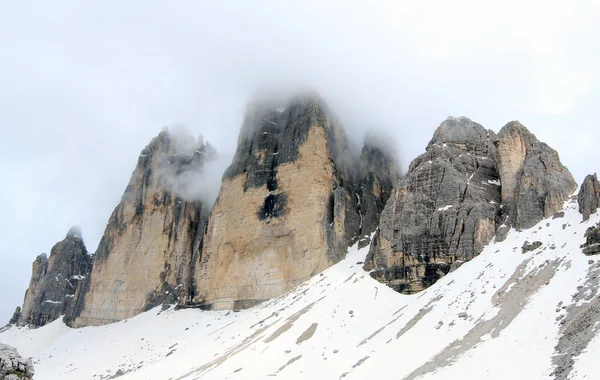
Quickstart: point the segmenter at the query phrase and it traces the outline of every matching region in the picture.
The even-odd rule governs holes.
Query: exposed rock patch
[[[595,213],[600,205],[600,183],[598,182],[597,175],[595,174],[593,175],[588,175],[585,179],[580,188],[577,199],[579,207],[579,212],[583,214],[583,219],[584,221],[588,220],[591,214]]]
[[[302,335],[297,338],[296,344],[300,344],[310,339],[315,333],[317,329],[318,325],[318,323],[314,323],[305,331],[304,331]]]

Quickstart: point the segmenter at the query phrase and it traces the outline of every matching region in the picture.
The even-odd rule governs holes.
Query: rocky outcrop
[[[600,254],[600,224],[596,226],[588,228],[585,234],[586,242],[580,247],[583,249],[583,253],[588,256],[592,255],[596,255]]]
[[[25,359],[20,356],[15,348],[4,344],[0,343],[0,380],[14,380],[33,379],[34,371],[33,365],[30,359]]]
[[[535,241],[531,243],[529,241],[525,241],[522,247],[522,253],[527,253],[535,250],[539,248],[543,245],[543,243],[539,241]]]
[[[361,236],[374,230],[379,211],[389,195],[395,174],[395,165],[385,153],[372,146],[365,146],[361,159],[362,171],[350,151],[345,134],[339,122],[320,99],[313,95],[300,95],[285,105],[256,102],[249,106],[245,117],[233,162],[224,175],[222,186],[208,224],[204,247],[196,267],[194,291],[189,304],[208,309],[241,309],[280,295],[342,259],[348,247]]]
[[[448,272],[453,264],[470,260],[479,253],[494,235],[499,219],[501,196],[499,175],[496,162],[497,152],[493,143],[495,134],[467,118],[449,118],[439,126],[424,153],[412,162],[406,177],[399,181],[384,209],[378,230],[364,265],[373,277],[404,293],[413,293],[428,287]]]
[[[502,194],[503,212],[507,217],[507,223],[511,226],[518,229],[525,229],[533,226],[543,219],[550,217],[563,208],[563,204],[576,189],[577,185],[568,169],[561,164],[558,153],[546,144],[541,142],[518,121],[512,121],[503,127],[499,133],[495,142],[498,152],[498,168],[502,185]]]
[[[407,176],[398,183],[383,212],[378,231],[365,262],[365,269],[370,271],[373,277],[404,293],[412,293],[428,287],[450,271],[479,254],[494,236],[499,241],[505,239],[511,227],[528,229],[543,219],[557,214],[576,187],[573,177],[561,163],[557,152],[540,141],[518,122],[509,122],[497,135],[466,118],[448,118],[436,131],[424,154],[411,163]],[[533,247],[525,246],[524,251]]]
[[[91,271],[92,260],[83,242],[79,228],[74,227],[69,231],[64,240],[56,244],[52,249],[49,258],[44,254],[38,256],[32,266],[32,275],[29,288],[26,292],[23,306],[18,323],[36,327],[42,326],[57,319],[63,315],[68,314],[74,304],[73,299],[78,288]]]
[[[181,302],[190,289],[190,279],[194,269],[192,264],[201,250],[203,237],[210,206],[190,196],[199,184],[194,180],[200,177],[204,164],[217,154],[211,146],[189,136],[180,136],[172,131],[164,130],[141,152],[135,169],[121,201],[112,214],[96,252],[93,270],[83,289],[79,292],[73,312],[66,320],[71,326],[98,325],[128,318],[160,304]]]
[[[578,198],[579,212],[583,214],[583,220],[586,221],[588,220],[591,214],[595,213],[600,205],[600,183],[598,182],[597,175],[596,174],[592,175],[588,175],[585,179],[581,186],[580,190],[578,194]]]
[[[16,307],[15,311],[8,324],[9,325],[14,325],[18,324],[21,318],[21,307]]]

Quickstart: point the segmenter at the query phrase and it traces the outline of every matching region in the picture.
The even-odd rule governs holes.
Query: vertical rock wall
[[[498,163],[502,185],[502,199],[504,207],[504,213],[508,218],[508,223],[515,228],[520,229],[530,228],[543,219],[551,216],[563,208],[563,203],[577,190],[577,185],[568,169],[561,164],[558,153],[546,144],[541,142],[519,122],[513,120],[502,128],[495,143],[498,150]]]
[[[344,257],[348,246],[357,240],[361,232],[376,228],[373,220],[378,219],[378,210],[389,196],[392,180],[386,173],[395,172],[395,166],[374,149],[366,150],[363,160],[366,170],[375,163],[375,158],[387,165],[379,171],[361,177],[359,166],[350,154],[346,137],[339,123],[319,98],[312,96],[302,96],[294,99],[284,108],[255,103],[247,112],[234,161],[225,174],[220,193],[209,220],[202,257],[196,266],[194,303],[200,307],[217,309],[244,308],[280,295],[337,262]],[[364,185],[369,224],[364,230],[360,203],[362,198],[359,191]]]
[[[410,294],[421,290],[431,285],[448,272],[453,263],[469,260],[478,254],[494,235],[499,214],[501,198],[499,177],[496,161],[496,150],[493,144],[495,134],[466,118],[449,118],[440,125],[424,153],[412,162],[406,177],[399,181],[382,214],[379,228],[365,263],[365,269],[370,270],[373,277],[401,292]]]
[[[360,187],[358,191],[360,201],[359,204],[360,215],[362,219],[361,224],[361,235],[369,235],[377,229],[380,217],[391,194],[398,178],[398,169],[396,161],[394,157],[394,152],[382,142],[378,142],[367,138],[360,157]]]
[[[178,303],[189,291],[189,280],[194,256],[202,246],[202,238],[208,212],[199,201],[186,201],[179,195],[187,190],[185,176],[198,174],[205,162],[215,152],[211,147],[193,139],[177,139],[165,129],[140,154],[137,165],[120,203],[111,216],[98,248],[92,273],[77,298],[75,308],[66,321],[74,326],[97,325],[125,319],[163,303]]]
[[[89,275],[92,265],[92,258],[88,253],[81,237],[81,233],[78,228],[72,228],[64,239],[53,247],[49,258],[44,254],[37,257],[32,267],[32,276],[29,287],[26,293],[22,311],[19,318],[19,324],[25,324],[35,327],[42,326],[57,319],[61,316],[69,313],[74,304],[73,299],[76,291]]]

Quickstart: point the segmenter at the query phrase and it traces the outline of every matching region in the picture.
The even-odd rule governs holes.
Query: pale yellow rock
[[[188,285],[184,282],[189,276],[192,248],[196,231],[192,226],[199,222],[199,204],[195,202],[184,202],[167,191],[163,171],[165,160],[177,150],[177,145],[164,136],[157,147],[146,149],[140,158],[123,199],[112,215],[97,253],[90,279],[89,287],[83,298],[83,309],[71,325],[76,326],[100,325],[129,318],[168,298],[171,292],[180,292]]]
[[[527,151],[526,143],[523,139],[523,134],[515,129],[513,129],[504,134],[500,135],[496,144],[498,152],[498,159],[499,163],[498,167],[500,176],[502,180],[502,185],[501,189],[502,195],[502,199],[507,199],[514,196],[517,185],[517,175],[523,168]]]
[[[327,216],[327,206],[334,180],[333,163],[328,151],[324,125],[313,125],[299,151],[297,161],[279,165],[277,173],[278,191],[287,194],[286,214],[278,218],[268,218],[262,221],[256,216],[269,192],[265,186],[244,191],[245,174],[224,181],[209,224],[201,264],[196,270],[196,301],[209,305],[214,309],[235,309],[250,306],[263,300],[277,297],[333,264],[327,254],[328,247],[324,222]],[[335,220],[334,230],[338,236],[344,236],[343,216]]]

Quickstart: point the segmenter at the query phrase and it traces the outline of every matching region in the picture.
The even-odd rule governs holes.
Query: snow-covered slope
[[[72,329],[57,321],[37,330],[14,328],[0,334],[0,341],[17,347],[23,356],[33,356],[36,369],[36,379],[107,379],[123,373],[120,379],[265,379],[275,377],[287,379],[537,379],[552,378],[595,379],[598,374],[600,302],[598,283],[600,276],[600,258],[586,257],[580,249],[586,229],[600,220],[598,213],[584,224],[573,200],[566,204],[564,217],[542,222],[532,229],[522,232],[512,231],[504,242],[490,244],[483,253],[420,294],[409,296],[401,295],[371,279],[361,268],[368,249],[352,249],[347,258],[283,297],[242,312],[205,312],[197,310],[152,310],[134,318],[107,326]],[[542,247],[523,255],[521,247],[526,240],[544,242]]]

